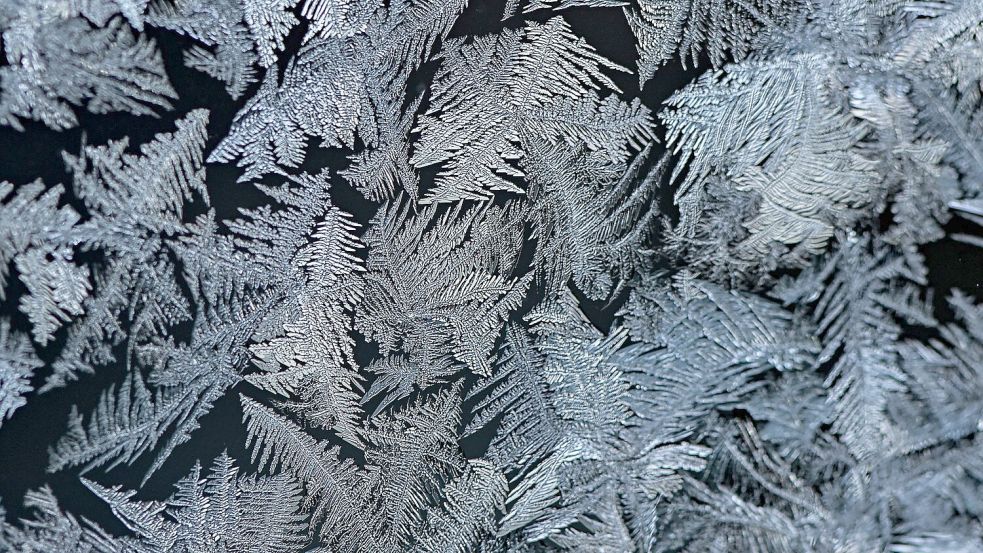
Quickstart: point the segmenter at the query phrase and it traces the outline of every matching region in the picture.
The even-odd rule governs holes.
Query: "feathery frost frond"
[[[433,204],[412,215],[409,205],[388,204],[382,207],[370,224],[374,228],[364,238],[369,249],[364,298],[356,309],[355,328],[367,338],[378,343],[381,356],[388,357],[404,351],[407,371],[389,372],[403,363],[394,359],[377,369],[384,375],[377,379],[367,394],[371,397],[386,389],[396,396],[382,403],[388,403],[405,395],[414,383],[422,389],[441,381],[465,367],[475,374],[486,375],[490,373],[490,358],[501,324],[520,303],[529,282],[529,276],[517,279],[510,276],[518,257],[521,232],[521,215],[515,205],[462,207],[442,210]]]
[[[262,372],[249,375],[245,379],[256,387],[281,396],[297,396],[301,401],[295,406],[308,422],[321,427],[332,428],[349,443],[360,444],[357,426],[360,411],[358,402],[363,380],[354,369],[353,341],[349,334],[352,323],[351,309],[362,298],[364,283],[360,273],[364,270],[362,261],[355,255],[361,244],[353,234],[357,227],[346,212],[332,206],[324,208],[323,218],[317,225],[310,243],[297,249],[292,261],[293,268],[306,276],[306,283],[297,293],[298,310],[283,324],[283,335],[250,347]]]
[[[84,518],[79,519],[63,509],[49,486],[44,486],[39,489],[27,491],[24,498],[24,506],[34,512],[32,519],[21,519],[22,526],[14,526],[0,519],[0,546],[11,551],[53,551],[105,553],[113,553],[124,550],[127,545],[125,541],[111,536],[96,524]]]
[[[251,399],[242,396],[243,417],[252,447],[252,460],[263,470],[268,467],[274,472],[280,469],[295,476],[305,486],[304,508],[312,511],[312,516],[318,525],[320,534],[326,542],[335,544],[340,551],[383,551],[383,549],[372,549],[373,538],[370,523],[365,516],[365,477],[358,473],[352,462],[338,458],[338,448],[319,443],[294,423]]]
[[[530,23],[521,31],[505,31],[497,36],[476,37],[470,42],[458,39],[448,41],[443,63],[435,81],[431,106],[416,124],[421,135],[411,162],[418,168],[441,164],[434,188],[425,198],[424,202],[449,202],[464,199],[487,199],[495,191],[523,192],[513,180],[525,175],[513,162],[523,157],[522,141],[539,139],[586,145],[588,149],[601,152],[615,162],[624,162],[629,154],[629,146],[639,147],[653,138],[648,110],[637,102],[627,103],[612,95],[600,97],[599,90],[621,92],[603,70],[628,71],[596,53],[592,47],[574,35],[569,26],[560,16],[541,24]]]
[[[794,0],[714,1],[710,0],[639,0],[637,8],[625,7],[625,13],[638,44],[638,72],[642,84],[652,78],[658,69],[677,53],[684,64],[688,62],[697,67],[701,62],[701,56],[707,56],[714,67],[720,67],[730,60],[740,61],[751,53],[760,35],[775,31],[796,8],[803,9],[808,4]]]
[[[208,111],[196,110],[178,122],[175,133],[160,133],[154,140],[140,147],[140,155],[126,153],[128,140],[114,141],[104,146],[84,146],[79,156],[63,155],[74,176],[74,189],[91,216],[72,231],[72,240],[83,250],[100,250],[110,262],[107,270],[96,274],[94,291],[80,306],[88,315],[70,328],[63,355],[55,364],[55,372],[48,377],[45,388],[61,386],[81,373],[92,372],[93,366],[114,360],[111,348],[124,339],[122,315],[129,318],[131,340],[141,341],[149,334],[190,318],[189,307],[176,281],[176,269],[169,254],[169,244],[183,234],[185,204],[200,198],[207,202],[202,155],[206,134]]]
[[[913,324],[930,325],[934,322],[913,285],[923,283],[925,270],[917,253],[899,255],[886,246],[863,239],[845,242],[823,262],[802,272],[796,280],[784,283],[775,293],[784,302],[811,306],[811,317],[824,344],[817,360],[821,363],[833,361],[824,384],[829,390],[828,401],[834,406],[832,428],[859,460],[867,460],[895,446],[895,430],[890,423],[888,407],[893,395],[904,390],[907,378],[900,366],[899,350],[901,329],[897,318]]]
[[[230,133],[209,156],[210,162],[226,162],[239,158],[239,165],[247,168],[240,180],[249,180],[264,174],[284,172],[283,168],[297,167],[303,160],[308,137],[318,138],[324,146],[352,148],[357,137],[373,146],[383,133],[404,134],[391,127],[398,124],[387,111],[398,94],[389,87],[401,86],[421,60],[427,58],[434,41],[445,34],[463,5],[460,0],[428,1],[410,3],[405,1],[395,2],[386,9],[377,10],[365,30],[349,37],[333,35],[313,37],[298,53],[281,77],[269,70],[259,89],[237,116]]]
[[[165,73],[161,57],[153,41],[135,32],[122,18],[108,16],[117,12],[119,7],[94,10],[69,10],[61,13],[44,0],[13,0],[0,7],[0,31],[4,36],[3,52],[8,63],[0,68],[0,124],[23,130],[22,119],[38,121],[55,130],[62,130],[77,126],[78,118],[71,106],[85,107],[90,112],[99,114],[120,111],[141,115],[152,115],[159,109],[169,109],[176,94]],[[124,10],[124,15],[137,16],[139,12],[133,7]],[[76,2],[60,2],[70,6]]]
[[[285,553],[298,550],[306,543],[306,515],[302,514],[300,488],[293,479],[283,474],[273,476],[249,477],[238,475],[239,470],[229,456],[224,453],[215,459],[209,475],[202,480],[200,466],[196,463],[190,474],[177,483],[175,493],[164,502],[133,500],[133,493],[117,486],[106,488],[95,482],[83,479],[85,486],[109,505],[113,512],[136,536],[133,550],[183,551],[210,543],[210,551],[235,550],[269,553]]]
[[[37,357],[27,337],[11,329],[10,321],[0,318],[0,425],[12,416],[14,412],[26,403],[26,395],[33,391],[31,379],[35,371],[44,365]]]
[[[708,188],[714,185],[729,188],[746,196],[739,201],[755,203],[742,225],[747,231],[731,238],[730,257],[750,268],[763,264],[766,269],[774,266],[783,248],[791,248],[792,259],[822,252],[836,229],[849,228],[878,198],[880,191],[873,171],[875,163],[862,155],[859,145],[867,129],[830,102],[826,88],[831,87],[828,62],[821,56],[804,55],[765,62],[750,62],[729,67],[724,75],[708,74],[671,98],[662,118],[667,127],[667,141],[680,155],[673,178],[681,178],[675,196],[681,212],[678,232],[685,238],[698,238],[711,234],[702,213],[717,206],[708,201]]]
[[[413,550],[422,553],[465,553],[473,551],[482,538],[494,529],[496,511],[502,509],[507,489],[507,479],[490,463],[479,460],[469,462],[463,474],[457,479],[449,483],[445,490],[445,503],[443,508],[429,513],[427,526],[420,534],[419,541]]]

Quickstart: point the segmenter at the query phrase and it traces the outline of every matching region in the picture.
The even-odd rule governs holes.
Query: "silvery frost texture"
[[[454,0],[7,0],[1,2],[0,122],[12,136],[71,136],[56,160],[65,179],[0,181],[0,433],[31,425],[31,404],[60,396],[57,439],[47,444],[45,484],[2,500],[0,550],[16,552],[716,552],[983,553],[983,310],[971,289],[934,286],[924,255],[935,244],[983,245],[983,138],[983,3],[973,0],[513,0],[502,3]],[[631,63],[617,63],[590,41],[610,31],[634,46]],[[655,102],[641,92],[682,67],[688,68],[679,90]],[[181,90],[177,76],[223,89],[219,107]],[[121,113],[130,124],[90,136],[88,126]],[[969,255],[959,271],[983,280],[979,256]],[[244,198],[235,210],[218,207],[216,196]],[[231,107],[235,118],[218,124],[212,112]],[[182,49],[172,61],[161,53],[165,41]]]

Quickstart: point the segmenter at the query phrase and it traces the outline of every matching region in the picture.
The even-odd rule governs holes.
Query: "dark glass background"
[[[239,101],[230,100],[221,83],[182,64],[182,52],[194,42],[174,33],[148,28],[145,33],[156,40],[173,86],[179,96],[170,111],[161,112],[157,118],[121,114],[95,115],[78,108],[79,127],[60,133],[28,121],[24,133],[0,126],[0,179],[19,185],[41,178],[48,186],[63,182],[70,190],[71,178],[65,171],[60,152],[78,153],[82,143],[99,144],[128,137],[132,148],[151,140],[156,133],[174,131],[174,122],[196,107],[210,110],[206,154],[228,133],[233,117],[257,88],[255,83]],[[0,498],[9,521],[29,515],[22,504],[25,491],[49,484],[65,509],[118,534],[126,532],[105,504],[80,484],[78,469],[47,474],[48,449],[65,431],[69,409],[74,403],[87,418],[104,390],[124,377],[123,366],[105,366],[69,385],[41,395],[30,395],[26,404],[0,426]],[[188,473],[197,458],[206,467],[225,449],[248,471],[249,467],[237,388],[233,388],[203,419],[189,442],[177,448],[159,471],[140,490],[139,499],[164,499],[173,492],[173,484]],[[980,298],[980,271],[983,255],[979,249],[947,239],[925,247],[937,307],[947,314],[944,298],[954,286]],[[636,54],[632,35],[620,9],[573,9],[560,12],[578,35],[583,37],[602,55],[626,67],[634,68]],[[237,217],[238,210],[271,202],[251,184],[236,183],[241,171],[232,164],[207,165],[207,184],[212,207],[220,220]],[[333,200],[364,226],[377,208],[334,174],[347,165],[348,150],[322,148],[314,141],[300,170],[315,173],[326,167],[332,169]],[[659,71],[640,91],[636,74],[609,73],[627,98],[638,97],[656,114],[663,100],[708,68],[684,68],[675,60]],[[454,26],[450,36],[477,35],[498,32],[503,26],[518,27],[523,18],[543,21],[556,14],[544,11],[501,21],[505,0],[473,0]],[[106,485],[120,484],[137,490],[150,458],[147,454],[130,467],[92,471],[88,476]],[[22,290],[14,272],[8,283],[7,299],[0,303],[0,312],[26,333],[30,326],[16,306]],[[610,302],[584,302],[584,311],[600,329],[609,329],[622,297]],[[439,62],[429,62],[415,73],[406,96],[424,96]],[[301,23],[289,36],[287,49],[280,56],[280,71],[300,46],[307,27]],[[467,456],[480,455],[490,437],[490,429],[463,442]],[[52,362],[64,341],[64,328],[56,341],[38,352],[45,361]],[[356,354],[365,363],[374,357],[374,348],[359,338]],[[666,185],[659,202],[672,218],[672,191]],[[949,232],[973,232],[969,224],[956,219],[946,227]],[[41,368],[32,383],[39,388],[51,369]],[[423,187],[432,181],[435,168],[421,172]],[[187,212],[189,219],[206,208],[200,204]],[[657,159],[665,148],[657,144],[652,159]],[[83,211],[69,190],[68,202]],[[187,328],[177,328],[175,334],[187,333]],[[268,177],[264,182],[276,182],[279,177]]]

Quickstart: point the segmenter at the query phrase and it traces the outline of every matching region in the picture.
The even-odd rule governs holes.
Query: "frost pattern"
[[[934,273],[940,251],[957,251],[958,271],[979,279],[983,221],[983,7],[972,0],[898,1],[510,0],[502,15],[463,0],[12,0],[1,5],[0,123],[27,140],[60,132],[74,144],[60,153],[67,182],[10,176],[0,187],[0,433],[32,429],[46,402],[72,397],[62,435],[48,446],[46,469],[55,476],[0,508],[0,550],[106,552],[687,552],[983,552],[983,308],[976,289],[945,283]],[[231,121],[199,105],[174,63],[219,79],[236,106]],[[595,14],[621,23],[638,59],[625,67],[590,25]],[[662,102],[647,91],[679,62],[701,73]],[[105,114],[117,112],[148,126],[90,133]],[[210,200],[258,190],[234,215]],[[221,190],[220,174],[239,179],[236,190]],[[74,479],[88,504],[64,489]],[[84,398],[97,379],[107,387]]]

